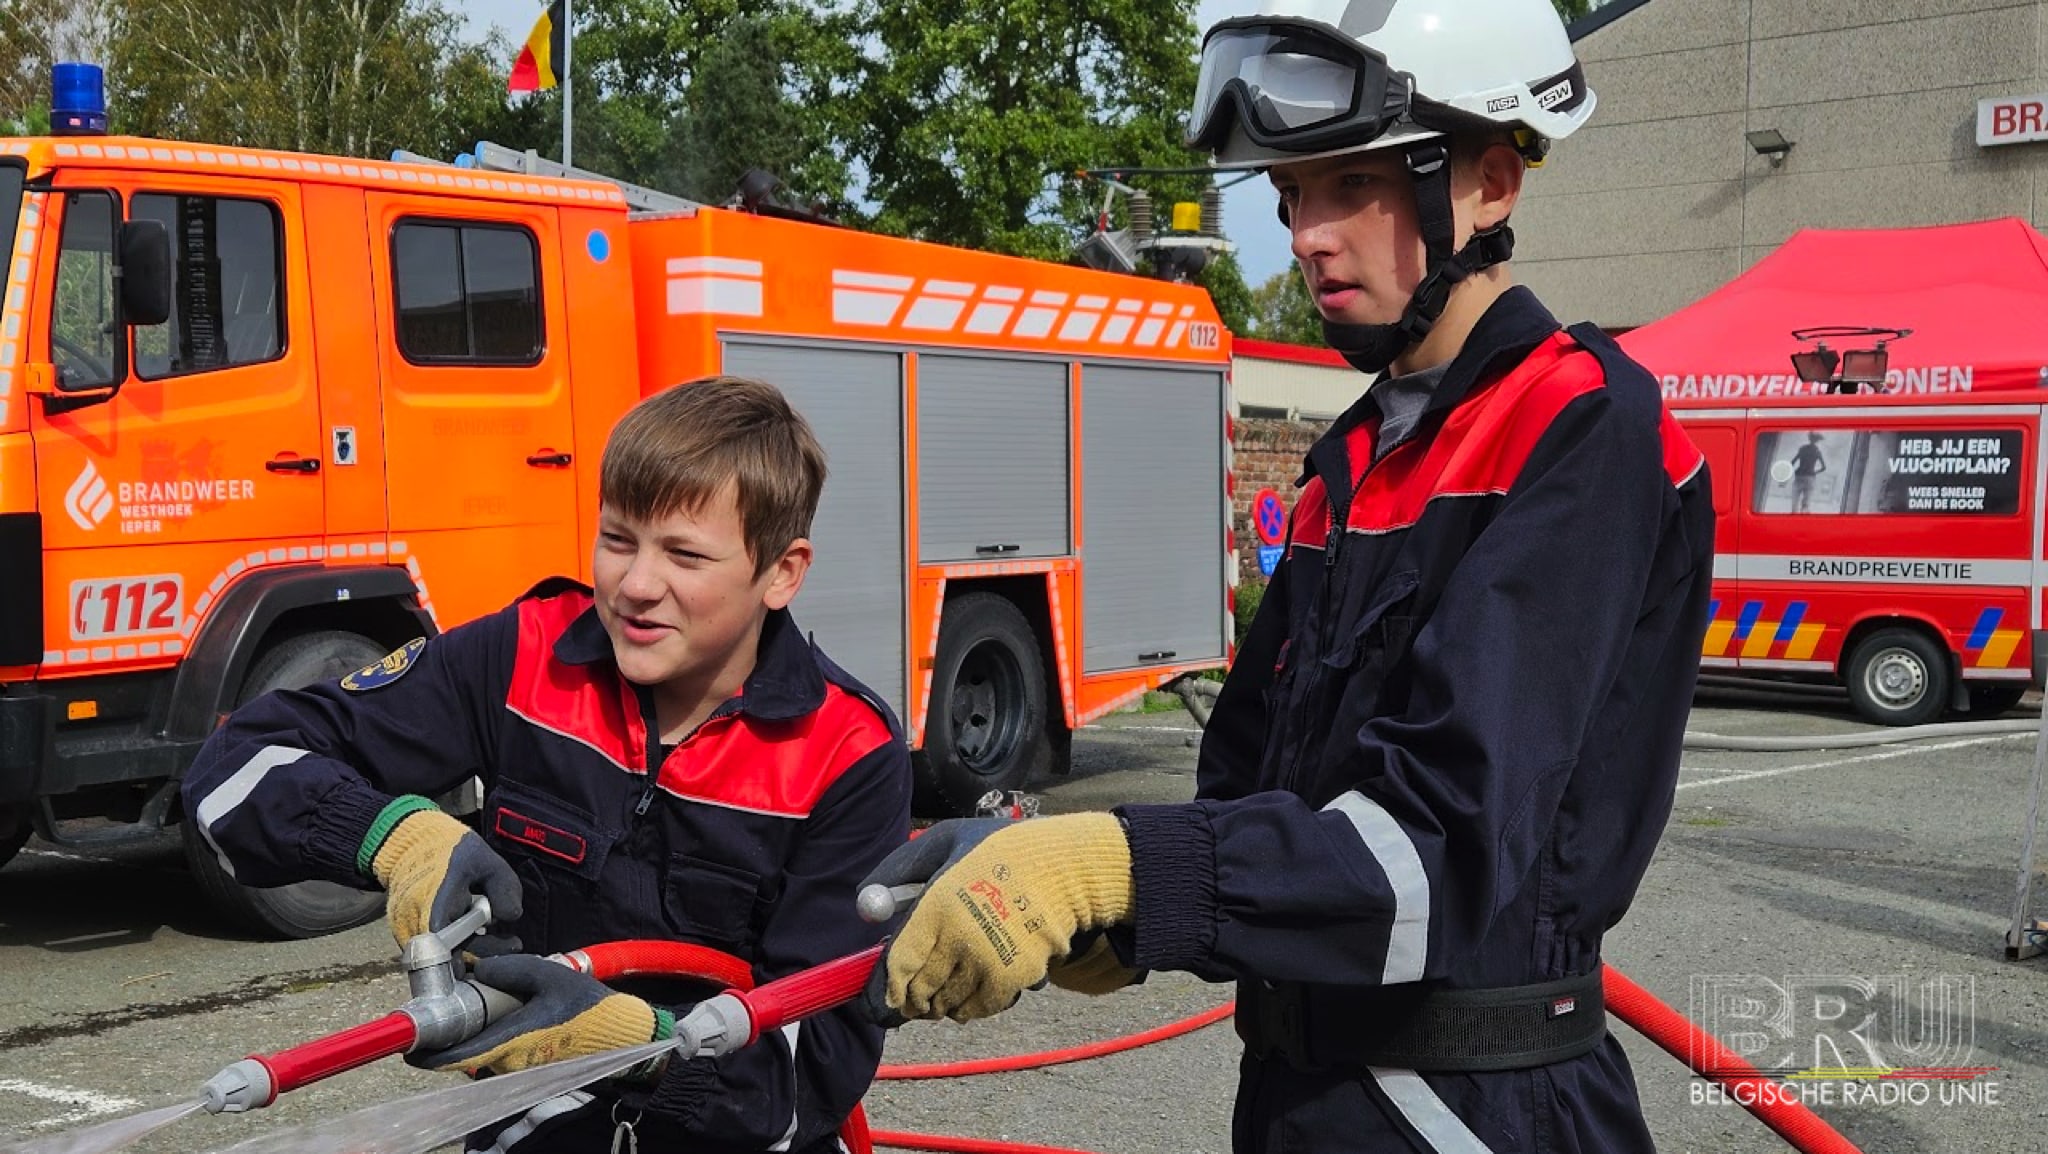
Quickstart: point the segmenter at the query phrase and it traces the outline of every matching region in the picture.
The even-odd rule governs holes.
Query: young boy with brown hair
[[[891,710],[804,638],[789,611],[813,556],[808,536],[827,468],[813,432],[772,385],[718,376],[646,398],[613,429],[602,463],[592,588],[552,578],[500,612],[406,647],[341,681],[267,696],[237,711],[209,740],[183,782],[188,812],[239,880],[262,887],[318,878],[389,891],[388,918],[399,943],[452,922],[482,893],[525,954],[480,958],[474,976],[523,1000],[524,1006],[464,1045],[407,1059],[430,1068],[501,1072],[669,1036],[676,1006],[704,994],[702,987],[646,982],[632,997],[539,956],[619,939],[673,939],[714,947],[746,959],[761,982],[873,945],[880,932],[856,916],[856,882],[909,834],[909,754]],[[883,1035],[850,1010],[818,1015],[724,1059],[689,1060],[565,1096],[470,1142],[508,1151],[607,1150],[622,1122],[659,1148],[828,1152],[878,1066]],[[474,775],[486,787],[479,834],[427,801]]]

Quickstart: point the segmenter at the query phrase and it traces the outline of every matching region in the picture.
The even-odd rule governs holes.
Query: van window
[[[57,272],[52,296],[51,355],[64,388],[76,391],[119,384],[126,367],[115,314],[113,245],[118,211],[113,195],[103,192],[65,193]]]
[[[1759,514],[1842,514],[2003,516],[2018,513],[2024,443],[2022,429],[1789,429],[1762,431],[1757,436],[1752,509]]]
[[[394,291],[400,352],[411,362],[421,364],[530,365],[538,362],[544,350],[537,241],[528,230],[515,226],[475,223],[429,223],[410,221],[397,225],[393,238]]]
[[[173,308],[164,324],[135,329],[136,372],[141,379],[152,380],[269,361],[282,356],[285,346],[281,220],[275,205],[252,199],[144,193],[133,197],[131,218],[161,222],[170,240],[174,265]]]

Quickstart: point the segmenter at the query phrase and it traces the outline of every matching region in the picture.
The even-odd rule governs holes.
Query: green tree
[[[734,192],[739,175],[751,168],[768,169],[805,197],[836,198],[848,186],[837,127],[841,113],[833,96],[857,63],[856,34],[846,16],[793,0],[743,6],[729,0],[685,3],[663,0],[577,5],[569,73],[574,89],[574,161],[576,166],[695,199],[720,203]],[[500,141],[560,158],[561,101],[557,91],[521,103],[532,113],[524,135]]]
[[[797,103],[791,95],[803,82],[785,62],[799,56],[813,30],[798,20],[742,17],[702,56],[683,96],[682,109],[671,125],[671,149],[662,173],[663,185],[695,199],[716,203],[730,198],[749,169],[764,169],[781,179],[789,191],[781,194],[805,203],[813,199],[834,201],[843,196],[850,178],[826,120]]]
[[[1248,334],[1262,339],[1312,346],[1323,346],[1324,340],[1320,316],[1298,270],[1291,266],[1266,280],[1251,292],[1251,327]]]
[[[387,156],[395,147],[439,155],[508,116],[503,87],[508,48],[499,39],[480,45],[464,41],[459,16],[435,0],[115,0],[108,81],[113,117],[120,130],[155,136],[363,157]]]
[[[1234,253],[1223,253],[1216,256],[1196,279],[1209,293],[1224,326],[1234,333],[1246,334],[1253,320],[1253,295],[1246,283]]]
[[[1064,177],[1078,169],[1112,164],[1182,166],[1199,159],[1181,146],[1179,122],[1191,98],[1196,70],[1194,0],[863,0],[858,12],[864,57],[849,109],[858,117],[848,135],[852,157],[865,169],[877,226],[890,231],[969,247],[1056,260],[1066,260],[1098,211],[1100,191]]]
[[[1553,0],[1554,5],[1561,17],[1568,21],[1575,20],[1586,15],[1593,9],[1599,6],[1605,0]]]
[[[104,63],[112,30],[112,5],[110,0],[0,0],[0,134],[40,134],[48,131],[53,63],[61,61]]]

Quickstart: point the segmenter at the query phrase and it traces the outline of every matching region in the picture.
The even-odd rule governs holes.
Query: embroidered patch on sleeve
[[[360,693],[390,684],[405,674],[412,666],[426,644],[426,638],[416,638],[371,665],[347,675],[339,682],[344,690]]]

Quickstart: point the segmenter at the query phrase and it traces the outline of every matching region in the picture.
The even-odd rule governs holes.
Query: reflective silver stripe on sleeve
[[[1377,1084],[1436,1154],[1492,1154],[1491,1149],[1434,1092],[1420,1074],[1412,1070],[1371,1067],[1370,1071]]]
[[[795,1059],[802,1021],[795,1021],[784,1026],[781,1031],[787,1044],[789,1054],[792,1065],[792,1084],[796,1075],[796,1064]],[[784,1152],[790,1150],[798,1128],[798,1120],[794,1100],[788,1126],[781,1139],[768,1149],[772,1152]]]
[[[1430,887],[1417,849],[1402,828],[1380,805],[1354,790],[1339,796],[1326,807],[1344,813],[1387,878],[1394,901],[1394,914],[1381,982],[1386,985],[1422,980],[1427,956],[1430,913]]]
[[[216,822],[238,807],[258,786],[269,772],[278,766],[292,763],[308,755],[306,750],[280,746],[266,746],[201,801],[195,812],[201,833],[230,877],[234,876],[232,865],[213,836],[212,828]]]

